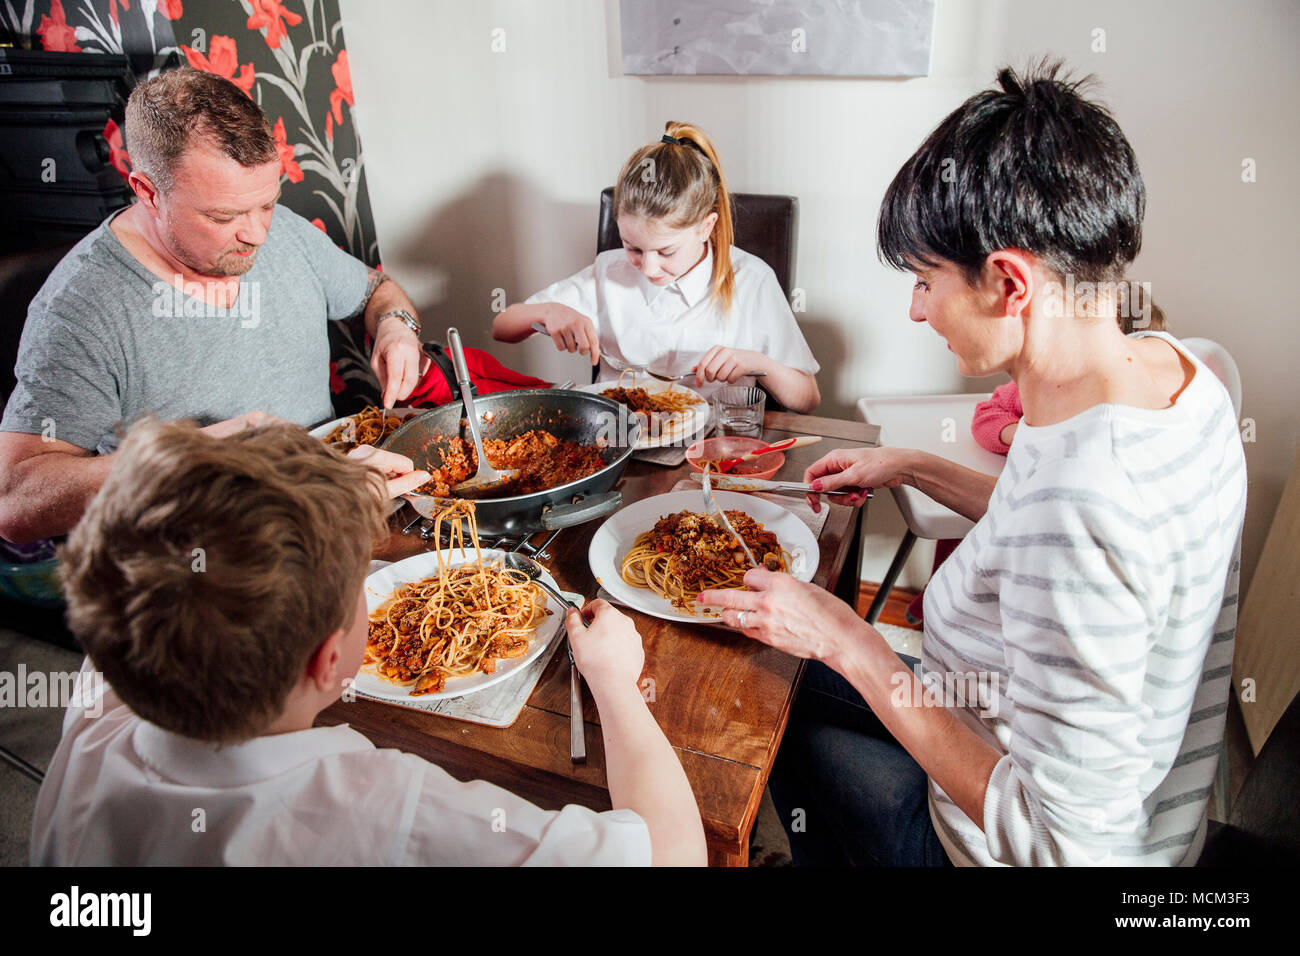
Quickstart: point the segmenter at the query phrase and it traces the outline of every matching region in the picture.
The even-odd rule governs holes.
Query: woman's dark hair
[[[1059,77],[1062,64],[1045,61],[1019,75],[1006,67],[997,74],[999,88],[972,95],[937,127],[893,179],[883,198],[877,227],[879,255],[884,263],[905,271],[952,261],[973,285],[987,256],[998,249],[1014,248],[1035,254],[1053,272],[1095,282],[1119,279],[1140,248],[1146,193],[1133,149],[1106,108],[1079,95],[1092,78],[1074,81]]]

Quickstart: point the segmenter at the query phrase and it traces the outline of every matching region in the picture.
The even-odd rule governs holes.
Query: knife
[[[712,486],[719,490],[742,492],[780,492],[806,494],[845,495],[861,493],[861,489],[855,488],[816,491],[807,483],[749,478],[742,476],[712,474],[710,478]],[[703,482],[703,473],[697,472],[690,476],[697,481]],[[866,498],[873,498],[872,493],[867,491]]]

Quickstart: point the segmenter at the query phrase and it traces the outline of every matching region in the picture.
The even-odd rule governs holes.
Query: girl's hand
[[[347,453],[346,457],[364,464],[380,472],[385,478],[389,498],[394,499],[412,491],[430,479],[429,472],[414,469],[412,459],[367,445],[360,445]]]
[[[864,623],[852,608],[813,584],[800,581],[786,573],[753,568],[744,576],[744,582],[751,590],[724,589],[703,591],[697,598],[700,604],[724,608],[723,621],[750,637],[798,657],[831,663]]]
[[[812,485],[814,491],[827,491],[850,487],[861,490],[841,498],[842,503],[855,506],[865,501],[867,492],[876,487],[893,488],[904,482],[904,467],[899,448],[879,448],[835,449],[806,469],[803,480]],[[806,497],[815,513],[820,510],[820,496],[814,492]]]
[[[598,364],[600,357],[599,337],[595,326],[591,319],[568,306],[556,303],[548,305],[543,323],[558,351],[578,352],[589,356],[592,365]]]
[[[720,381],[732,384],[752,371],[766,371],[767,357],[754,351],[736,349],[720,346],[712,346],[695,366],[697,388],[707,382]]]

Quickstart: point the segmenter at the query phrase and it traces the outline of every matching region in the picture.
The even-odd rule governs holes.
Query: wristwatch
[[[409,328],[416,334],[417,338],[421,336],[422,327],[418,319],[405,309],[399,309],[386,312],[379,316],[376,322],[376,332],[378,329],[378,325],[386,318],[392,316],[396,316]]]

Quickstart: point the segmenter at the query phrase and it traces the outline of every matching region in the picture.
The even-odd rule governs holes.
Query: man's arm
[[[14,543],[24,543],[67,533],[78,521],[109,472],[113,456],[94,456],[90,451],[61,440],[48,440],[40,435],[0,431],[0,537]]]
[[[114,455],[94,455],[91,451],[65,441],[46,438],[42,435],[0,431],[0,537],[18,544],[66,534],[76,525],[107,476],[115,459]],[[203,431],[215,437],[223,437],[234,432],[278,420],[258,410],[204,427]]]
[[[422,353],[420,338],[399,315],[390,313],[405,312],[419,322],[413,303],[396,282],[379,270],[371,269],[363,304],[365,328],[373,343],[371,365],[381,385],[384,408],[391,408],[395,402],[409,396],[431,361]]]

